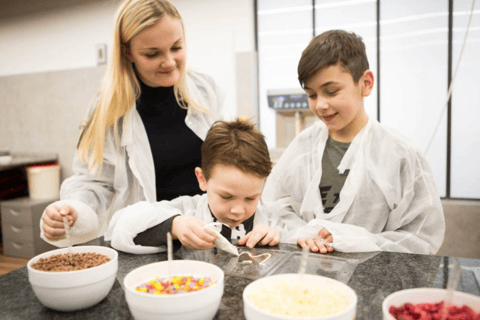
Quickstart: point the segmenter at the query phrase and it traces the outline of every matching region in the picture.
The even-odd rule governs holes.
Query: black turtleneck
[[[179,106],[174,96],[173,87],[150,87],[141,82],[141,95],[136,102],[137,108],[145,127],[152,152],[155,169],[157,201],[174,199],[179,196],[201,194],[194,172],[195,167],[201,166],[201,146],[203,142],[185,123],[187,111]]]

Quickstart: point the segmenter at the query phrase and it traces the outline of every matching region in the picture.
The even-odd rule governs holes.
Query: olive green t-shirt
[[[337,168],[351,143],[337,142],[330,137],[328,137],[322,160],[322,175],[319,187],[321,197],[324,208],[324,213],[329,213],[333,210],[335,206],[340,200],[340,192],[343,187],[349,173],[348,169],[342,174],[340,174]]]

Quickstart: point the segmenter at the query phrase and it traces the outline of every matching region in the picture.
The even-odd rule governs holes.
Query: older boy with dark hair
[[[172,200],[153,203],[141,202],[116,212],[110,223],[105,239],[110,240],[113,248],[130,253],[153,253],[165,250],[167,232],[171,232],[173,239],[177,240],[184,246],[191,249],[209,249],[215,247],[215,237],[203,228],[208,223],[217,221],[223,224],[221,232],[227,239],[239,239],[238,243],[250,247],[267,245],[272,246],[278,244],[280,236],[275,227],[281,229],[283,225],[273,213],[258,205],[266,178],[270,172],[272,167],[268,149],[263,136],[253,125],[245,121],[238,120],[231,122],[218,121],[211,127],[202,146],[202,167],[194,170],[201,190],[206,194],[193,196],[182,196]]]
[[[308,246],[314,252],[326,253],[335,250],[347,252],[384,250],[420,253],[436,253],[443,241],[445,229],[443,210],[431,170],[423,154],[412,144],[393,130],[368,117],[364,108],[364,97],[370,96],[374,83],[374,74],[370,71],[363,41],[355,34],[340,30],[332,30],[315,37],[303,52],[298,67],[298,77],[301,85],[308,95],[310,109],[321,120],[299,134],[288,147],[275,166],[265,185],[263,199],[276,210],[290,230],[288,237],[282,238],[282,242],[296,242],[303,247]]]

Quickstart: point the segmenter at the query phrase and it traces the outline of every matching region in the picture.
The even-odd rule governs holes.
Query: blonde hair
[[[99,97],[95,110],[90,115],[82,131],[77,147],[79,158],[88,162],[88,168],[92,171],[102,168],[106,134],[113,126],[113,134],[118,148],[118,120],[122,118],[125,126],[125,115],[130,112],[135,101],[140,95],[141,91],[139,83],[132,64],[126,56],[124,51],[129,49],[130,42],[139,32],[155,24],[163,17],[167,15],[180,21],[184,33],[184,27],[182,19],[176,8],[168,0],[125,0],[120,6],[116,14],[112,54],[106,72],[102,81]],[[174,93],[177,101],[182,108],[186,109],[190,108],[209,113],[209,111],[196,103],[188,94],[185,83],[186,71],[184,71],[179,80],[174,86]]]

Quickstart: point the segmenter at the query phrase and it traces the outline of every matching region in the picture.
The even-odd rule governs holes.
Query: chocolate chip
[[[101,265],[110,261],[110,258],[102,254],[90,252],[84,253],[72,253],[71,256],[72,259],[70,263],[70,257],[69,253],[53,255],[49,257],[45,258],[40,258],[36,263],[32,264],[32,268],[42,271],[71,271],[87,269]]]

